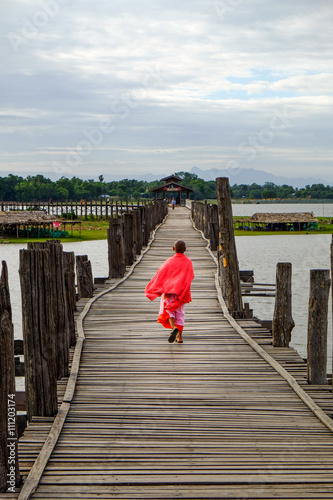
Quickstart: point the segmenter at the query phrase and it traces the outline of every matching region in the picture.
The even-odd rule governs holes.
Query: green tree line
[[[41,175],[22,177],[10,174],[6,177],[0,177],[0,201],[47,201],[51,199],[55,201],[67,200],[78,201],[82,199],[95,200],[102,196],[120,197],[124,200],[129,200],[152,196],[151,189],[164,183],[158,180],[152,182],[124,179],[120,181],[105,182],[102,174],[97,180],[92,179],[84,180],[77,177],[68,178],[62,177],[55,181]],[[243,184],[231,186],[231,194],[233,199],[262,199],[277,198],[290,199],[294,198],[333,199],[333,186],[318,184],[308,185],[300,189],[285,185],[279,186],[272,183],[267,183],[263,185],[253,184],[249,185]],[[216,199],[216,181],[205,181],[194,174],[182,171],[175,174],[182,179],[181,183],[185,186],[192,188],[191,198],[195,200]]]
[[[152,182],[124,179],[120,181],[104,182],[104,175],[100,175],[97,181],[93,179],[83,180],[77,177],[68,178],[62,177],[55,182],[41,175],[22,177],[10,174],[6,177],[0,177],[0,200],[5,201],[47,201],[51,199],[55,201],[67,200],[78,201],[82,199],[91,200],[95,200],[103,196],[107,196],[118,197],[124,200],[137,199],[143,197],[152,197],[151,189],[164,183],[158,180]],[[195,175],[184,172],[179,172],[175,174],[182,178],[182,184],[192,188],[193,189],[192,198],[199,200],[209,198],[216,198],[216,189],[214,181],[206,182]]]
[[[279,186],[272,183],[268,182],[263,185],[254,184],[248,185],[243,184],[239,185],[236,184],[231,187],[231,194],[232,198],[237,199],[245,198],[248,199],[286,199],[299,198],[304,199],[308,198],[317,199],[333,199],[333,187],[328,185],[320,184],[307,185],[303,188],[294,188],[286,184]]]

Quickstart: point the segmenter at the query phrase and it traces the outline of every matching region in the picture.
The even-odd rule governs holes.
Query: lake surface
[[[323,234],[299,235],[292,235],[244,236],[236,237],[237,251],[240,269],[250,269],[254,271],[254,278],[256,283],[275,283],[276,268],[277,262],[290,262],[292,266],[292,302],[293,318],[295,322],[295,327],[292,332],[292,344],[302,356],[306,358],[308,308],[310,281],[310,269],[330,269],[330,253],[331,235]],[[254,314],[261,319],[272,320],[274,311],[274,297],[253,297],[246,300],[254,310]],[[328,369],[330,374],[332,367],[332,309],[330,304],[329,311],[329,328]]]
[[[233,215],[236,216],[251,216],[256,213],[284,213],[307,212],[313,212],[314,217],[333,217],[333,203],[287,203],[262,203],[258,204],[254,203],[235,203],[232,205]]]
[[[28,246],[25,244],[0,244],[0,260],[6,260],[9,274],[9,282],[13,315],[14,330],[15,338],[22,338],[21,296],[18,268],[19,270],[19,255],[20,249],[24,249]],[[74,251],[75,255],[87,255],[92,265],[93,277],[108,277],[108,255],[107,240],[94,240],[96,241],[69,243],[63,243],[63,247],[64,251]]]
[[[291,262],[293,271],[292,285],[293,297],[293,315],[296,325],[292,333],[292,344],[302,356],[306,358],[307,329],[307,318],[309,294],[309,282],[310,270],[315,268],[330,269],[330,251],[331,235],[301,235],[293,234],[291,235],[245,236],[236,236],[236,242],[240,269],[249,269],[254,270],[255,281],[259,283],[275,283],[276,263],[281,262]],[[15,331],[15,338],[22,338],[21,313],[21,301],[18,270],[19,266],[19,250],[27,246],[23,244],[0,244],[0,259],[8,261],[10,289],[13,312],[13,319]],[[333,204],[307,204],[233,204],[234,215],[251,215],[256,212],[280,212],[313,211],[316,216],[333,216]],[[74,251],[76,255],[87,255],[91,262],[94,277],[106,277],[108,273],[108,253],[106,239],[86,242],[63,243],[64,251]],[[253,297],[245,299],[254,310],[254,314],[261,319],[272,319],[274,310],[274,298]],[[332,355],[332,319],[330,306],[329,329],[329,373],[331,373]]]

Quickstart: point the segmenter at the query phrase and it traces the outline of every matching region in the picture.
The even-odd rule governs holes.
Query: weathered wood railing
[[[39,201],[33,202],[5,201],[0,201],[0,210],[3,211],[15,210],[13,211],[30,210],[43,210],[52,215],[59,217],[65,214],[72,214],[77,218],[82,218],[92,216],[98,218],[107,218],[126,212],[128,212],[140,206],[145,206],[150,202],[146,200],[134,202],[125,202],[121,200],[112,200],[108,201],[102,200],[83,200],[79,202],[66,200],[62,201],[44,202]]]
[[[74,256],[74,252],[63,252],[62,244],[56,240],[44,242],[29,243],[27,250],[20,250],[20,275],[22,302],[23,332],[23,345],[27,417],[29,421],[35,416],[54,416],[58,411],[57,380],[67,376],[69,371],[69,349],[76,343],[75,321],[76,299],[93,297],[93,279],[90,261],[87,256]],[[0,285],[0,442],[0,492],[19,484],[20,478],[17,455],[17,425],[15,405],[15,383],[14,338],[9,295],[7,266],[4,261]],[[166,202],[159,200],[139,206],[117,205],[109,212],[110,221],[108,242],[109,246],[109,278],[118,278],[123,276],[127,266],[131,266],[136,258],[148,243],[151,233],[155,226],[162,222],[168,210]],[[13,433],[13,448],[8,448],[9,432]],[[76,260],[77,294],[75,284],[75,262]],[[13,457],[16,461],[8,463],[8,459]]]
[[[12,321],[12,313],[8,282],[8,275],[7,264],[3,260],[0,284],[0,386],[0,493],[4,492],[8,489],[15,492],[15,486],[18,486],[20,482],[20,474],[18,462],[17,443],[16,397],[15,392],[14,340],[14,331]]]
[[[217,205],[204,202],[191,202],[191,217],[197,229],[201,230],[206,238],[210,240],[211,251],[217,250],[217,257],[219,265],[219,282],[230,313],[237,318],[250,317],[249,303],[242,305],[240,279],[232,219],[232,209],[228,178],[217,178]],[[310,289],[308,323],[308,351],[307,355],[308,383],[313,384],[327,384],[327,332],[329,291],[331,282],[329,275],[329,270],[310,270]],[[274,316],[272,324],[272,342],[274,347],[288,347],[291,339],[291,332],[295,325],[292,315],[292,268],[291,263],[277,263],[275,293],[275,303]],[[333,240],[332,238],[331,251],[331,275],[333,278]],[[219,247],[215,245],[219,234]]]
[[[168,209],[167,204],[164,200],[155,200],[157,201],[145,205],[134,208],[122,216],[117,215],[110,219],[108,233],[109,278],[120,278],[124,276],[126,270],[126,266],[131,266],[136,259],[136,255],[140,255],[143,246],[147,246],[150,235],[155,226],[161,222],[166,215]]]

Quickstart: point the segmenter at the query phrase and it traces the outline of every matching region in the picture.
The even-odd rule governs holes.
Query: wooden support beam
[[[332,241],[330,246],[331,264],[331,283],[333,283],[333,234],[332,237]],[[333,320],[333,292],[331,296],[332,298],[332,304],[331,302],[332,310],[332,322]],[[332,374],[333,372],[333,360],[332,362]],[[333,376],[332,378],[332,386],[333,384]],[[333,396],[333,389],[332,391],[332,398]]]
[[[126,269],[125,258],[124,235],[123,223],[122,219],[117,217],[117,218],[110,219],[108,233],[108,250],[109,272],[109,278],[120,278],[124,276]]]
[[[20,483],[20,474],[18,461],[17,442],[18,433],[16,409],[15,385],[14,344],[14,330],[12,320],[12,314],[8,280],[8,271],[6,262],[2,260],[2,269],[0,281],[0,381],[1,379],[0,388],[0,492],[4,493],[9,487],[12,492]]]
[[[308,325],[307,365],[307,375],[308,383],[313,384],[327,384],[327,328],[328,308],[329,292],[331,283],[329,270],[324,270],[316,269],[310,271],[310,293],[309,302]]]
[[[225,177],[216,179],[217,197],[219,223],[220,243],[220,249],[222,256],[222,262],[224,269],[227,303],[229,312],[235,317],[243,317],[243,311],[242,297],[240,283],[239,270],[233,225],[232,208],[230,192],[229,179]]]
[[[54,416],[57,411],[57,363],[56,336],[52,289],[53,283],[50,252],[47,248],[38,247],[20,251],[20,275],[22,302],[22,321],[24,345],[25,367],[25,384],[27,396],[27,410],[28,420],[31,421],[32,416]]]
[[[74,316],[76,309],[76,300],[75,277],[75,256],[74,252],[63,252],[63,268],[64,276],[65,294],[65,298],[67,306],[67,320],[69,340],[69,345],[72,346],[76,343],[75,324],[75,320]]]
[[[125,262],[126,266],[131,266],[135,259],[135,252],[133,234],[133,220],[134,218],[133,213],[128,212],[123,215],[124,225],[124,238],[125,258]]]
[[[55,331],[54,331],[57,361],[57,378],[60,379],[69,375],[69,348],[70,344],[69,337],[69,326],[67,320],[67,306],[63,260],[63,247],[59,240],[49,240],[44,243],[34,242],[28,244],[28,250],[42,248],[47,250],[51,253],[49,259],[51,288],[50,286],[51,300],[50,305],[53,309],[54,325]]]
[[[272,332],[273,346],[278,347],[288,347],[291,339],[291,332],[295,325],[292,315],[292,267],[291,263],[278,263],[276,269],[276,293],[274,314],[272,326]]]
[[[77,281],[78,295],[78,299],[85,298],[91,298],[93,295],[93,277],[92,272],[91,263],[88,259],[87,255],[76,255],[76,267]]]

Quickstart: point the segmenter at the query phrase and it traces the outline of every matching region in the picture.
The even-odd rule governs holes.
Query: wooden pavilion
[[[187,200],[190,196],[190,193],[194,191],[192,188],[184,186],[181,183],[182,179],[173,174],[160,180],[165,184],[156,188],[152,189],[155,199],[157,198],[159,194],[162,194],[164,199],[168,198],[170,193],[174,193],[171,195],[176,199],[176,203],[180,205],[182,197],[182,193],[185,193]]]
[[[49,237],[59,238],[68,236],[68,231],[66,231],[66,225],[71,227],[72,230],[74,224],[76,224],[80,221],[65,221],[57,219],[54,215],[50,215],[43,211],[0,211],[0,237],[9,236],[24,237],[28,238]]]
[[[250,230],[275,231],[293,231],[316,230],[318,229],[318,219],[313,216],[313,212],[301,212],[297,213],[255,213],[249,218],[234,221],[237,225],[238,229]]]

